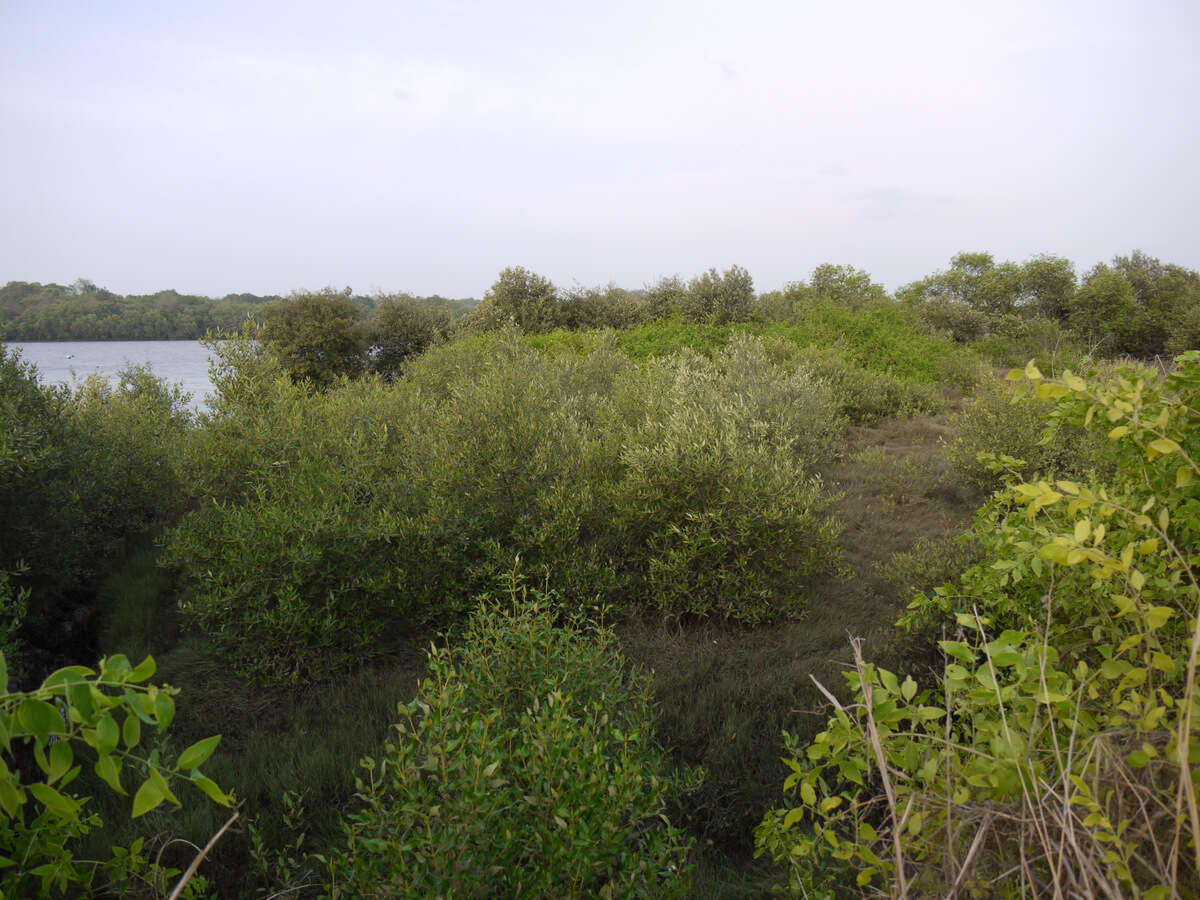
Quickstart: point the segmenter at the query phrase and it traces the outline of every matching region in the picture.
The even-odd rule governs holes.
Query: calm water
[[[192,395],[192,407],[202,408],[205,395],[211,392],[212,386],[208,376],[209,351],[196,341],[109,341],[105,342],[47,342],[11,343],[11,347],[20,349],[22,357],[36,365],[42,382],[70,384],[93,373],[113,377],[128,364],[149,365],[156,376],[177,384]]]

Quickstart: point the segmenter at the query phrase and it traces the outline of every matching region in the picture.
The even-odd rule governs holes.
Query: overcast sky
[[[865,268],[891,289],[939,269],[959,250],[983,250],[1020,262],[1039,252],[1067,256],[1081,269],[1134,249],[1200,269],[1200,2],[835,2],[660,2],[324,2],[0,2],[0,282],[92,280],[117,292],[274,293],[325,286],[480,297],[504,266],[523,265],[562,284],[641,286],[661,276],[743,264],[763,291],[805,277],[822,261]]]

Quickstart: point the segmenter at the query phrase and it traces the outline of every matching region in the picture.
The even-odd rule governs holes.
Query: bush
[[[806,347],[797,350],[791,359],[829,386],[841,409],[850,422],[860,425],[872,425],[889,418],[902,418],[916,414],[938,412],[944,405],[940,391],[933,386],[902,379],[892,374],[871,371],[852,362],[841,352],[834,348]]]
[[[64,638],[91,614],[91,584],[110,557],[124,550],[128,539],[174,518],[181,506],[180,472],[191,423],[185,396],[141,368],[124,369],[116,385],[92,376],[74,391],[39,384],[36,369],[0,343],[0,555],[0,571],[10,573],[14,592],[30,589],[22,637],[59,660]]]
[[[1090,469],[1104,466],[1105,443],[1101,438],[1067,425],[1047,432],[1046,416],[1053,405],[1017,391],[1007,382],[992,378],[982,384],[949,423],[956,436],[942,449],[960,481],[982,492],[990,492],[1000,487],[1006,475],[1016,471],[1068,478],[1078,477]]]
[[[1200,433],[1194,412],[1200,387],[1200,353],[1186,353],[1165,382],[1137,367],[1047,380],[1034,365],[1024,371],[1032,394],[1050,409],[1049,421],[1107,437],[1115,469],[1105,479],[1030,479],[1011,483],[981,511],[973,534],[983,548],[983,561],[965,571],[954,607],[942,595],[928,598],[929,609],[953,639],[939,641],[945,660],[943,672],[930,689],[864,661],[859,653],[848,679],[853,693],[806,749],[789,739],[787,792],[799,794],[797,806],[768,813],[758,831],[759,850],[788,865],[794,891],[855,882],[873,894],[1021,896],[1050,892],[1083,896],[1193,896],[1200,885],[1200,799],[1192,766],[1200,755],[1200,732],[1195,726],[1197,611],[1200,595],[1192,565],[1200,527]]]
[[[285,299],[274,301],[264,307],[261,338],[266,349],[295,381],[308,383],[318,388],[327,387],[340,377],[359,375],[366,363],[366,340],[359,325],[362,309],[349,295],[349,288],[344,293],[326,289],[319,292],[298,292]]]
[[[665,814],[690,777],[672,775],[653,737],[654,712],[646,679],[638,673],[626,674],[611,631],[574,625],[554,626],[555,601],[514,595],[510,611],[488,603],[477,612],[456,650],[432,648],[428,675],[416,700],[400,709],[402,718],[380,761],[364,760],[358,796],[364,807],[345,818],[346,848],[329,857],[331,896],[685,896],[688,890],[688,842]]]
[[[917,307],[922,322],[930,331],[946,334],[958,343],[967,343],[980,338],[987,329],[988,318],[986,314],[963,303],[944,299],[926,301]]]
[[[667,405],[632,433],[622,454],[623,473],[613,514],[628,565],[633,571],[632,594],[670,616],[715,614],[753,623],[782,613],[796,615],[806,606],[801,580],[841,559],[837,541],[841,528],[833,516],[832,501],[819,479],[807,473],[805,462],[828,458],[836,414],[827,397],[800,372],[786,381],[750,378],[740,383],[757,385],[758,395],[731,389],[731,383],[747,375],[745,345],[734,345],[722,360],[728,368],[723,373],[697,359],[682,359],[668,370],[673,377],[663,393]],[[813,430],[806,437],[801,429],[810,422]],[[790,392],[795,401],[782,403]]]
[[[1057,321],[1040,317],[1030,318],[1012,314],[990,316],[988,320],[989,336],[971,342],[971,347],[997,365],[1008,366],[1022,366],[1031,359],[1050,371],[1059,371],[1068,367],[1078,368],[1085,360],[1079,337]]]
[[[421,353],[427,348],[443,340],[449,335],[453,322],[453,315],[447,306],[405,294],[394,294],[378,298],[373,315],[365,325],[368,369],[386,377],[395,377],[402,369],[406,360]]]
[[[538,353],[510,331],[438,346],[414,361],[404,378],[390,385],[364,380],[314,395],[249,357],[251,389],[234,377],[225,384],[197,448],[196,479],[200,504],[167,538],[164,562],[180,569],[191,594],[186,605],[215,643],[243,670],[273,681],[327,677],[386,649],[389,637],[453,619],[519,557],[528,571],[554,572],[562,597],[579,609],[611,604],[625,610],[656,607],[669,617],[716,613],[745,622],[803,609],[803,578],[837,559],[837,528],[825,489],[808,472],[837,452],[841,420],[828,388],[805,372],[773,365],[760,342],[740,336],[712,360],[691,356],[637,366],[619,352],[612,337],[596,337],[586,352]],[[239,360],[245,348],[235,343],[226,351]]]

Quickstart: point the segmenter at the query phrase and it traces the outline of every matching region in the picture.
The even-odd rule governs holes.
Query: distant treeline
[[[282,299],[277,295],[229,294],[219,298],[182,294],[170,289],[147,295],[119,295],[82,278],[70,286],[13,281],[0,288],[0,338],[15,341],[192,340],[211,332],[237,331],[249,317],[260,322],[265,305]],[[453,300],[436,296],[424,299],[458,316],[476,305],[474,300]],[[367,312],[373,309],[378,297],[354,296],[353,300]]]
[[[767,293],[757,294],[749,271],[736,265],[720,273],[715,267],[686,281],[674,275],[632,291],[611,284],[562,290],[544,277],[519,266],[504,269],[481,301],[395,294],[355,295],[349,290],[297,291],[287,297],[232,294],[216,299],[164,291],[152,295],[120,296],[82,279],[69,287],[12,281],[0,290],[0,338],[14,341],[195,339],[209,331],[236,332],[249,318],[266,327],[266,337],[280,344],[296,344],[299,355],[316,358],[319,373],[299,364],[295,373],[317,381],[364,371],[393,372],[402,359],[463,328],[478,331],[509,325],[528,333],[627,327],[668,319],[710,325],[793,320],[813,300],[822,299],[857,310],[878,304],[905,308],[931,331],[944,333],[995,358],[1071,345],[1094,356],[1152,357],[1200,347],[1200,272],[1135,251],[1078,274],[1070,259],[1042,254],[1021,263],[996,261],[990,253],[964,252],[952,257],[949,267],[889,293],[866,272],[847,265],[821,264],[808,277]],[[314,343],[322,348],[314,354],[305,349]]]

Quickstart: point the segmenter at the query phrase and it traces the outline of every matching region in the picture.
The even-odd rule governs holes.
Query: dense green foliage
[[[220,893],[334,893],[445,892],[470,877],[468,892],[656,895],[687,890],[682,873],[695,862],[699,896],[761,894],[775,873],[748,865],[752,828],[778,794],[779,731],[788,731],[801,805],[766,819],[759,838],[805,889],[864,882],[983,893],[1023,845],[1033,892],[1064,873],[1017,822],[1076,837],[1077,891],[1136,893],[1174,865],[1181,892],[1191,890],[1190,812],[1181,820],[1160,788],[1180,784],[1169,734],[1188,734],[1187,608],[1195,499],[1180,460],[1192,459],[1195,359],[1185,355],[1171,380],[1095,366],[1084,354],[1184,352],[1200,332],[1194,274],[1134,252],[1077,280],[1070,262],[1046,256],[1018,265],[971,253],[892,299],[865,271],[824,264],[808,280],[756,298],[749,274],[738,266],[628,291],[615,286],[562,290],[526,269],[505,269],[475,314],[443,299],[307,291],[259,303],[231,339],[213,342],[215,398],[201,416],[146,370],[60,389],[40,385],[33,369],[0,347],[0,651],[31,689],[51,667],[130,647],[157,655],[165,675],[188,688],[188,710],[145,759],[169,777],[176,747],[226,734],[206,772],[244,798],[245,832],[227,834],[206,863]],[[187,865],[184,840],[203,844],[222,824],[207,803],[130,819],[104,769],[82,771],[72,788],[93,797],[78,821],[37,831],[60,871],[154,895],[168,867]],[[845,630],[865,635],[875,666],[859,661],[835,719],[825,723],[814,681],[840,681]],[[8,771],[63,791],[65,751],[46,740],[41,757],[21,753]],[[979,354],[995,362],[1036,358],[1057,380],[1028,369],[1037,389],[1013,392],[986,375]],[[705,784],[680,797],[655,730],[680,761],[710,768]],[[138,305],[82,284],[63,301],[105,308],[112,322]],[[1124,811],[1141,802],[1182,823],[1178,844]],[[544,592],[484,601],[499,581],[517,570]],[[1012,784],[1075,802],[1075,819],[1014,796]],[[9,285],[10,321],[58,295]],[[966,541],[954,541],[983,492],[998,488]],[[916,683],[945,650],[944,680],[928,695]],[[110,841],[134,852],[105,869],[72,861],[107,858]],[[630,658],[655,666],[652,682],[625,670],[616,641]],[[1056,760],[1052,736],[1070,734],[1080,751]],[[439,628],[449,635],[426,662],[417,649]],[[353,800],[354,759],[376,759]],[[134,546],[141,549],[100,592],[98,582]],[[887,806],[887,778],[910,812]],[[399,700],[401,725],[380,748]],[[30,802],[14,828],[34,828]],[[208,307],[160,296],[181,310]],[[76,826],[101,815],[104,831]]]
[[[111,858],[104,861],[78,860],[72,848],[83,836],[106,825],[89,804],[90,798],[71,790],[86,760],[109,790],[128,797],[129,774],[141,782],[133,796],[131,815],[136,819],[166,802],[181,806],[170,781],[189,782],[218,804],[229,806],[233,800],[200,771],[220,742],[219,735],[204,739],[183,750],[171,764],[161,758],[159,748],[147,750],[141,734],[143,722],[161,734],[172,724],[176,689],[143,684],[156,672],[151,656],[134,668],[122,654],[101,661],[97,670],[78,665],[62,668],[47,677],[38,688],[27,692],[9,690],[5,656],[0,652],[0,893],[7,896],[57,895],[102,889],[128,895],[180,874],[149,859],[140,838],[127,847],[111,845]],[[203,886],[202,880],[189,883],[189,897]],[[30,756],[37,769],[26,764]]]
[[[952,258],[950,268],[901,288],[896,297],[919,311],[931,328],[942,329],[963,342],[991,336],[980,348],[1004,362],[1011,362],[1014,352],[1026,352],[1026,357],[1064,350],[1078,352],[1077,342],[1092,353],[1110,356],[1129,354],[1141,358],[1193,348],[1195,329],[1190,318],[1200,304],[1200,273],[1175,264],[1165,264],[1139,250],[1127,256],[1116,256],[1111,265],[1097,264],[1077,284],[1074,267],[1067,259],[1042,255],[1020,264],[1010,262],[996,263],[988,253],[961,253]]]
[[[432,648],[428,675],[414,701],[401,707],[401,718],[380,759],[365,759],[358,796],[363,807],[346,818],[346,847],[330,858],[330,896],[633,897],[686,895],[688,839],[666,819],[670,804],[687,782],[674,774],[654,737],[654,710],[646,677],[625,671],[611,630],[553,623],[558,603],[513,592],[510,611],[486,604],[474,616],[455,649]]]
[[[1045,419],[1053,405],[1028,394],[1015,391],[1009,383],[990,379],[983,383],[965,402],[952,421],[953,439],[946,444],[945,452],[961,482],[986,493],[999,489],[1005,478],[1016,471],[1048,477],[1076,478],[1098,469],[1107,470],[1104,436],[1067,426],[1056,429],[1048,436],[1045,432]]]
[[[805,609],[804,579],[836,559],[836,534],[827,493],[811,467],[835,453],[840,416],[830,389],[803,371],[773,364],[759,342],[741,337],[711,359],[687,355],[636,366],[608,341],[584,355],[539,353],[510,333],[458,342],[426,353],[393,385],[363,379],[317,396],[291,383],[243,341],[222,346],[222,360],[245,355],[246,372],[219,383],[220,397],[206,422],[192,483],[202,503],[169,536],[164,561],[179,568],[193,591],[186,605],[215,643],[248,672],[276,680],[312,680],[384,651],[391,637],[452,618],[518,556],[530,570],[553,572],[559,591],[575,605],[610,603],[624,609],[653,608],[670,617],[712,613],[748,623]]]
[[[926,600],[954,639],[939,642],[946,663],[932,689],[857,658],[848,682],[854,693],[806,748],[789,738],[787,791],[799,795],[799,805],[767,815],[758,833],[761,849],[789,864],[796,893],[855,876],[860,887],[879,883],[894,893],[1119,896],[1163,897],[1194,894],[1200,874],[1200,820],[1194,766],[1200,747],[1194,722],[1200,593],[1195,574],[1198,518],[1200,353],[1188,353],[1166,380],[1134,367],[1047,379],[1030,363],[1023,374],[1039,402],[1056,404],[1047,416],[1050,432],[1067,426],[1106,434],[1115,467],[1106,478],[1012,480],[981,510],[974,533],[985,560]]]
[[[128,539],[173,516],[181,501],[179,474],[190,425],[187,397],[141,368],[125,369],[115,385],[93,377],[72,390],[40,385],[35,368],[0,343],[0,571],[10,573],[15,587],[31,590],[21,639],[51,650],[75,622],[77,610],[88,616],[88,608],[79,606],[78,595]]]

